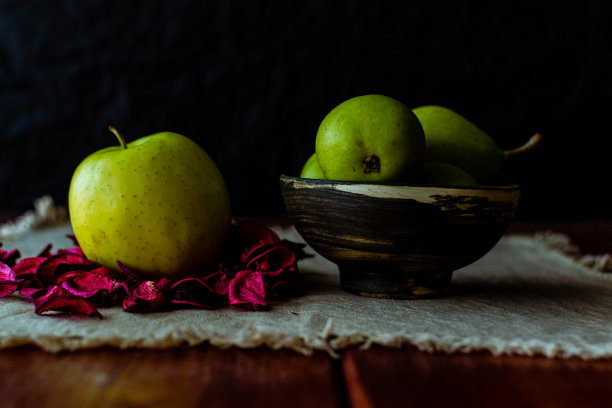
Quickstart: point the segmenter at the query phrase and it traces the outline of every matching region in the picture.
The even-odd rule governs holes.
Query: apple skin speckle
[[[196,274],[215,260],[227,240],[231,218],[231,208],[226,186],[222,176],[213,161],[198,145],[186,137],[170,132],[164,132],[142,138],[128,144],[126,150],[119,146],[106,148],[90,155],[75,170],[69,192],[69,211],[75,234],[88,258],[117,270],[116,261],[142,272],[145,278],[156,279],[162,276],[183,276]]]

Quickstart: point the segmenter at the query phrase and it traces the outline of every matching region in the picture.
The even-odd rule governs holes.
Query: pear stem
[[[127,149],[127,145],[122,135],[118,132],[116,128],[111,125],[109,125],[108,128],[117,138],[119,140],[120,144],[123,149]]]
[[[517,148],[505,151],[507,160],[513,157],[535,149],[540,143],[542,139],[541,134],[537,133],[531,137],[525,144]]]

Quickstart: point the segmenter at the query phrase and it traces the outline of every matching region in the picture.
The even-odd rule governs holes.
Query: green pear
[[[503,151],[490,136],[461,115],[445,107],[432,105],[412,109],[421,123],[425,134],[426,146],[425,162],[442,162],[457,166],[465,170],[481,183],[487,183],[493,179],[507,160],[511,157],[532,149],[539,144],[541,138],[539,134],[534,135],[525,145],[513,150]]]
[[[381,95],[363,95],[348,100],[335,107],[323,120],[318,130],[315,145],[318,162],[326,179],[331,180],[380,182],[387,181],[402,181],[421,165],[425,150],[425,140],[422,127],[414,113],[402,103],[392,98]]]
[[[300,178],[319,179],[325,179],[325,176],[322,171],[320,167],[315,153],[313,153],[307,160],[304,165],[302,169],[300,174]]]
[[[418,180],[420,183],[444,186],[475,186],[479,185],[476,179],[464,170],[456,166],[445,163],[434,162],[430,163],[425,163],[422,165]]]

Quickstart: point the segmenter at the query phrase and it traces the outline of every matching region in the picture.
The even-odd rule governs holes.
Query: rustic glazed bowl
[[[455,187],[345,182],[296,178],[283,175],[280,180],[281,190],[288,213],[297,230],[308,244],[319,254],[337,264],[339,268],[341,288],[349,292],[369,297],[406,299],[442,296],[450,291],[452,272],[476,261],[488,252],[499,240],[514,217],[521,189],[517,185],[470,187]]]

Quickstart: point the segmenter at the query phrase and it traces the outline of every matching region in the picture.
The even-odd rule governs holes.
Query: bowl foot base
[[[401,271],[391,272],[387,270],[381,272],[371,269],[360,269],[340,267],[340,282],[342,289],[348,292],[362,296],[377,298],[410,299],[430,298],[444,296],[450,291],[452,272],[409,272]]]

